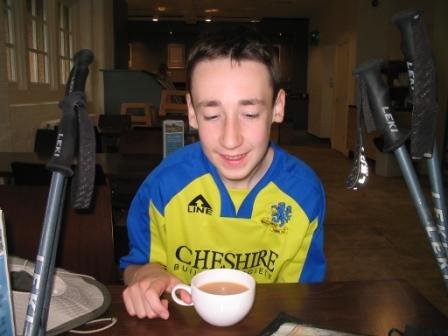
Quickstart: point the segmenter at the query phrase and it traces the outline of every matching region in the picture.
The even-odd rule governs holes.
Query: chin
[[[237,183],[242,182],[248,179],[249,175],[246,171],[240,171],[236,172],[234,171],[232,172],[228,170],[220,170],[220,174],[223,179],[228,181],[231,182]]]

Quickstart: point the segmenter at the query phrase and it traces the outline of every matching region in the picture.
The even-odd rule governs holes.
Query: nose
[[[221,137],[221,144],[224,148],[231,149],[236,148],[242,144],[243,137],[241,133],[240,124],[239,126],[238,118],[232,116],[225,119],[223,131]]]

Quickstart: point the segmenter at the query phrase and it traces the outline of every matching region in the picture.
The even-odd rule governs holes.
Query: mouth
[[[245,154],[232,155],[220,154],[220,156],[224,162],[225,162],[231,165],[235,165],[241,163],[247,155],[247,153],[243,153]]]

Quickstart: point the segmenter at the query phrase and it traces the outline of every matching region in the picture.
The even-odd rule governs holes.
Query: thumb
[[[192,303],[192,297],[190,293],[184,290],[180,290],[180,296],[181,300],[188,304]]]
[[[169,284],[166,288],[166,292],[171,293],[174,287],[178,284],[182,283],[182,281],[178,278],[174,276],[172,276]]]

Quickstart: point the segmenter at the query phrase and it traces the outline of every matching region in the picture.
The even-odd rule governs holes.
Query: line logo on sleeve
[[[213,211],[212,207],[210,205],[206,200],[201,194],[197,195],[193,200],[192,199],[188,205],[188,212],[191,213],[201,213],[209,215],[212,215]]]

